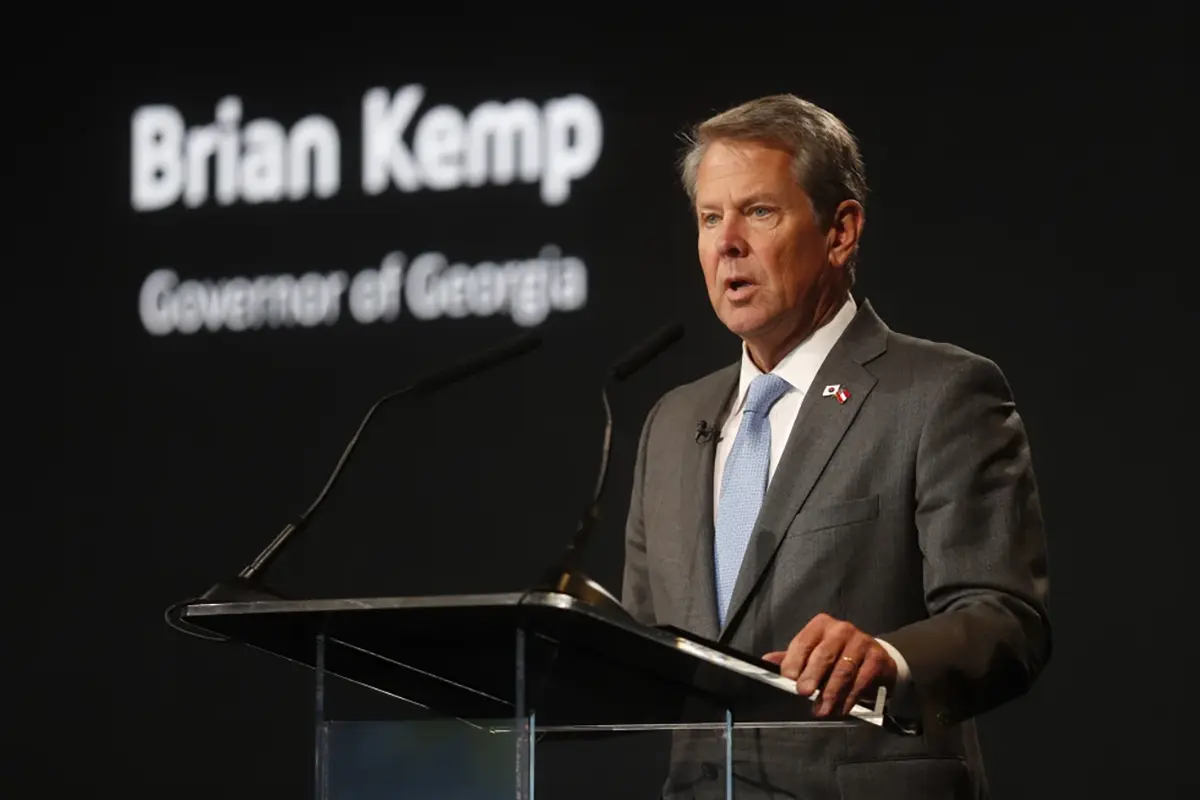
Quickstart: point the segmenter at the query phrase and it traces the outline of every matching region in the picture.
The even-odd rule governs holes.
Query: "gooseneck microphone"
[[[675,343],[681,339],[685,330],[681,323],[673,322],[663,326],[642,343],[615,363],[609,370],[608,379],[623,382]],[[591,502],[585,514],[585,520],[595,521],[598,517],[599,502],[604,490],[609,467],[613,418],[608,395],[608,380],[604,380],[601,390],[601,396],[606,420],[598,478]],[[581,537],[577,532],[576,539]]]
[[[627,614],[616,598],[580,571],[579,564],[599,517],[600,502],[605,488],[610,459],[613,419],[608,393],[609,382],[626,380],[680,339],[684,333],[684,326],[676,321],[662,327],[611,366],[601,388],[601,397],[605,413],[605,422],[599,470],[593,495],[562,558],[546,572],[538,587],[543,590],[561,592],[593,605],[608,608],[622,614]]]
[[[683,337],[684,331],[684,326],[676,321],[665,325],[659,329],[642,343],[628,353],[611,367],[609,376],[619,381],[623,381],[638,371],[672,345]]]
[[[295,521],[287,524],[263,550],[234,577],[217,583],[201,596],[173,604],[164,614],[169,625],[183,632],[207,638],[225,639],[184,629],[171,615],[183,606],[196,602],[236,602],[283,599],[280,595],[262,584],[261,577],[282,552],[286,545],[307,527],[337,481],[371,419],[381,406],[399,398],[415,398],[430,395],[450,385],[526,354],[542,345],[542,336],[535,331],[529,331],[484,351],[428,373],[403,388],[382,396],[369,408],[316,499]]]

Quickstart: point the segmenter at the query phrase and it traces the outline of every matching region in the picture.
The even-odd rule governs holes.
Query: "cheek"
[[[698,242],[697,250],[698,258],[706,283],[711,285],[715,279],[719,259],[716,257],[715,252],[711,244],[703,239]]]
[[[779,291],[789,297],[794,297],[804,292],[805,288],[812,281],[814,259],[813,254],[793,245],[789,247],[781,247],[774,255],[774,273]]]
[[[769,287],[776,293],[787,293],[792,279],[789,257],[786,249],[773,241],[765,241],[756,251]]]

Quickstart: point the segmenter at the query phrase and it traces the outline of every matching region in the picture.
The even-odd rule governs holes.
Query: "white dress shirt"
[[[852,296],[830,321],[815,331],[782,359],[771,372],[786,380],[791,387],[772,407],[768,414],[771,436],[768,476],[769,485],[799,413],[801,405],[825,359],[856,314],[857,306]],[[751,381],[762,373],[750,358],[748,350],[743,343],[739,384],[731,412],[722,427],[716,447],[714,470],[714,521],[719,513],[721,482],[725,465],[740,426],[745,398]],[[898,669],[898,682],[891,699],[899,701],[907,688],[910,677],[908,665],[896,649],[882,640],[876,639],[894,659]]]

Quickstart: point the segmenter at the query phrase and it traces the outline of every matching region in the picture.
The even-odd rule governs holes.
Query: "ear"
[[[865,213],[861,204],[854,200],[844,200],[835,210],[827,236],[828,255],[830,264],[836,268],[843,268],[849,261],[858,247],[865,221]]]

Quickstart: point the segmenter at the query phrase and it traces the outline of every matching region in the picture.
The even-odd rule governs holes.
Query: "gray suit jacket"
[[[736,388],[740,368],[736,363],[664,395],[649,413],[640,438],[626,537],[622,603],[641,623],[673,625],[755,655],[782,649],[819,611],[843,619],[897,647],[909,665],[924,733],[910,738],[863,725],[852,730],[738,731],[733,740],[737,797],[870,798],[982,798],[987,791],[973,717],[1027,691],[1050,657],[1046,540],[1028,442],[1005,378],[993,362],[964,350],[893,333],[865,302],[822,366],[803,403],[766,496],[734,590],[728,622],[718,630],[713,575],[713,442],[696,444],[696,426],[701,419],[721,427]],[[677,734],[664,797],[720,797],[724,787],[723,746],[713,734]],[[844,405],[821,393],[822,386],[838,383],[851,393]]]

